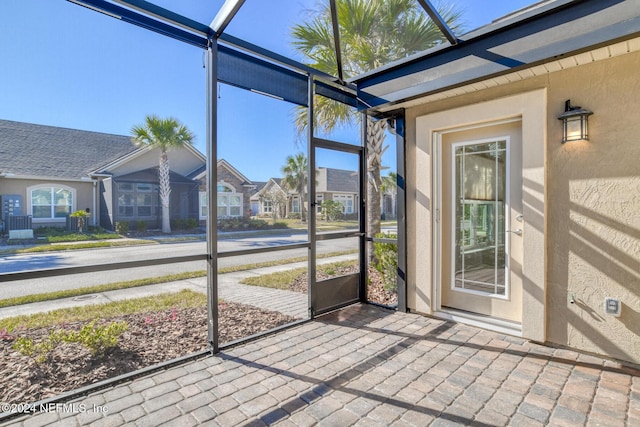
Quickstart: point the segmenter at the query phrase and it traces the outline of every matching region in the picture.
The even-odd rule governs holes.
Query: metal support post
[[[308,261],[308,298],[309,318],[313,319],[315,315],[313,305],[312,305],[314,284],[316,280],[316,184],[315,180],[316,160],[314,138],[314,98],[315,92],[314,83],[314,79],[312,75],[308,75],[308,111],[307,109],[308,151],[307,203],[308,209],[308,236],[309,240]]]
[[[207,262],[207,298],[208,320],[208,341],[212,352],[217,353],[219,348],[218,313],[218,288],[217,265],[217,193],[216,189],[217,177],[217,68],[217,44],[215,40],[209,39],[209,44],[207,49],[206,64],[207,77],[206,81],[207,129],[207,156],[206,160],[207,176]]]

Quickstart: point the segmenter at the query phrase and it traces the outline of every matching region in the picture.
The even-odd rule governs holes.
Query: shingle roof
[[[327,191],[358,193],[359,190],[358,185],[358,173],[354,171],[345,170],[329,168],[326,168],[327,183],[326,184]]]
[[[138,149],[132,142],[132,137],[26,123],[0,120],[0,172],[22,175],[78,179],[86,176],[91,172],[117,159]]]
[[[267,183],[268,182],[257,181],[253,181],[256,187],[255,188],[251,193],[252,195],[257,193],[262,190]]]

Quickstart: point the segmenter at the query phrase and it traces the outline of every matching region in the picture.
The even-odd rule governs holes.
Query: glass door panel
[[[358,301],[360,295],[361,271],[361,250],[363,237],[360,233],[361,203],[360,149],[343,144],[324,141],[322,144],[332,148],[315,148],[315,205],[309,210],[315,217],[315,231],[313,239],[315,258],[314,263],[311,302],[313,312],[317,314]]]
[[[454,160],[453,177],[455,196],[453,200],[453,224],[455,224],[453,240],[456,244],[453,248],[454,267],[452,288],[456,290],[494,296],[506,296],[507,290],[505,251],[505,220],[508,203],[506,184],[507,159],[506,154],[507,140],[473,143],[455,144],[454,149]]]
[[[522,241],[524,237],[521,232],[522,208],[522,133],[520,120],[514,120],[483,125],[477,127],[444,133],[441,138],[440,151],[442,170],[441,180],[442,214],[440,218],[442,265],[440,272],[440,305],[445,310],[459,311],[508,321],[521,322],[522,314]]]

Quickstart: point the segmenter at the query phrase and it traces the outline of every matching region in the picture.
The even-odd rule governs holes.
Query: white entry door
[[[522,252],[523,242],[521,124],[520,120],[507,123],[487,125],[476,128],[442,133],[440,137],[441,173],[440,239],[441,243],[440,301],[442,310],[455,310],[520,323],[522,319]]]

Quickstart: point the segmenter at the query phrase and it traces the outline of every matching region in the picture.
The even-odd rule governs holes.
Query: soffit
[[[446,90],[430,94],[417,98],[391,105],[381,107],[377,111],[384,112],[402,108],[408,108],[471,93],[506,84],[524,80],[575,67],[631,53],[640,51],[640,37],[620,42],[581,53],[554,60],[529,68],[478,81]]]

